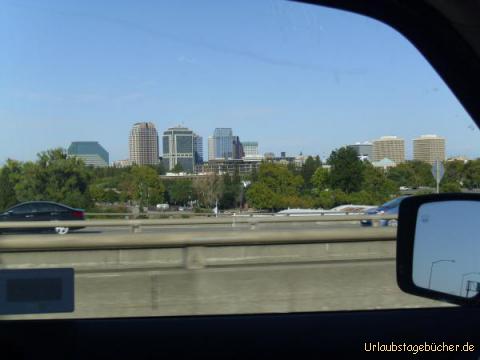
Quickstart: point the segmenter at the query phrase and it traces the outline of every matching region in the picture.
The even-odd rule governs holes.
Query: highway
[[[291,231],[296,229],[301,230],[320,230],[347,229],[362,228],[358,222],[318,222],[316,223],[277,223],[273,224],[263,223],[256,224],[253,230],[250,224],[240,224],[196,225],[182,225],[160,226],[142,226],[142,233],[154,233],[163,234],[168,233],[201,232],[222,232],[229,231],[236,232],[262,230],[275,231],[281,231],[286,230]],[[90,234],[104,234],[109,236],[117,234],[128,234],[131,230],[129,226],[123,227],[91,227],[73,231],[63,236],[69,236],[73,234],[78,235],[87,236]],[[33,234],[40,236],[51,236],[51,232],[29,232],[13,233],[9,232],[8,235],[25,235],[26,233]]]
[[[227,233],[272,231],[313,230],[329,233],[336,229],[362,229],[359,223],[301,223],[259,224],[252,230],[249,224],[166,226],[143,226],[141,234],[131,234],[129,227],[113,228],[87,228],[64,235],[38,234],[23,236],[0,236],[0,241],[31,241],[31,248],[0,252],[0,268],[8,269],[58,267],[73,267],[75,272],[75,309],[74,313],[35,315],[16,315],[0,316],[0,319],[66,318],[144,316],[270,313],[398,308],[404,307],[449,306],[441,303],[404,294],[397,286],[395,272],[395,240],[391,237],[372,240],[366,238],[350,241],[296,242],[294,237],[286,243],[272,244],[245,243],[231,245],[227,242],[201,245],[190,242],[178,242],[169,247],[152,247],[154,241],[162,241],[161,237],[144,242],[141,248],[97,248],[92,244],[78,248],[65,248],[52,251],[44,251],[35,244],[57,239],[71,240],[81,245],[91,234],[100,241],[108,243],[130,234],[132,245],[142,241],[142,233],[150,239],[152,234],[184,234],[187,241],[189,233]]]

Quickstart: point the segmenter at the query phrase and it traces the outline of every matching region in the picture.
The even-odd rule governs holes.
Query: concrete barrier
[[[9,236],[0,238],[0,269],[71,267],[75,268],[75,312],[66,314],[0,316],[0,319],[119,317],[130,316],[156,316],[301,312],[432,306],[445,306],[444,304],[403,294],[396,285],[395,268],[395,229],[369,229],[355,239],[340,235],[342,231],[335,231],[338,237],[328,240],[334,233],[316,231],[317,239],[309,232],[295,231],[296,236],[270,232],[256,232],[258,239],[247,238],[253,233],[227,235],[221,233],[202,238],[197,234],[176,234],[169,238],[147,234],[128,234],[120,238],[99,237],[77,238],[72,236],[60,237]]]

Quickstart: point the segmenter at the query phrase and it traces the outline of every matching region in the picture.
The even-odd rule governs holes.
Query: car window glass
[[[48,316],[83,317],[166,316],[324,311],[433,306],[401,292],[395,282],[395,213],[402,196],[437,192],[437,182],[431,170],[435,160],[440,160],[445,170],[438,192],[479,191],[480,187],[479,131],[454,95],[417,49],[399,33],[381,22],[357,14],[293,1],[258,0],[95,1],[21,0],[0,2],[0,119],[4,119],[0,133],[0,206],[2,210],[24,202],[49,201],[84,210],[88,221],[62,235],[49,232],[30,234],[21,240],[31,248],[0,253],[0,267],[74,267],[76,274],[74,313]],[[58,211],[54,205],[42,204],[42,211]],[[75,211],[70,218],[81,221],[83,214]],[[48,246],[39,253],[38,237]],[[70,216],[45,216],[42,220]]]
[[[10,211],[14,214],[23,214],[30,213],[34,211],[34,207],[30,204],[26,204],[24,205],[23,205],[16,207]]]
[[[61,211],[62,208],[56,205],[47,203],[41,203],[35,206],[38,212],[56,212]]]
[[[383,207],[386,208],[390,209],[393,208],[398,207],[403,198],[398,198],[384,204]]]

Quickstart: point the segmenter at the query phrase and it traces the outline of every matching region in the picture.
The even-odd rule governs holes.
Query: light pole
[[[431,289],[431,283],[433,270],[433,266],[438,263],[443,262],[448,262],[455,263],[455,260],[451,259],[440,259],[442,260],[433,261],[431,265],[429,280],[428,284],[428,288]]]
[[[460,296],[462,295],[463,285],[465,277],[472,274],[476,274],[480,275],[480,272],[470,272],[462,274],[462,277],[460,291]]]

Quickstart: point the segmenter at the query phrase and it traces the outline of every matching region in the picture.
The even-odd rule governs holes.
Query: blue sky
[[[0,0],[0,162],[10,157],[21,160],[34,159],[37,152],[54,147],[68,147],[71,141],[98,141],[109,151],[111,160],[128,158],[128,133],[133,123],[143,121],[154,122],[160,132],[179,123],[189,127],[207,139],[215,127],[231,127],[241,139],[259,141],[261,152],[318,154],[324,158],[334,149],[346,144],[375,139],[383,135],[396,135],[406,139],[407,157],[411,156],[411,139],[423,134],[437,134],[447,137],[447,155],[478,156],[478,129],[440,78],[412,45],[398,33],[382,23],[357,15],[331,9],[277,0],[249,1],[184,1],[90,1],[12,1]]]

